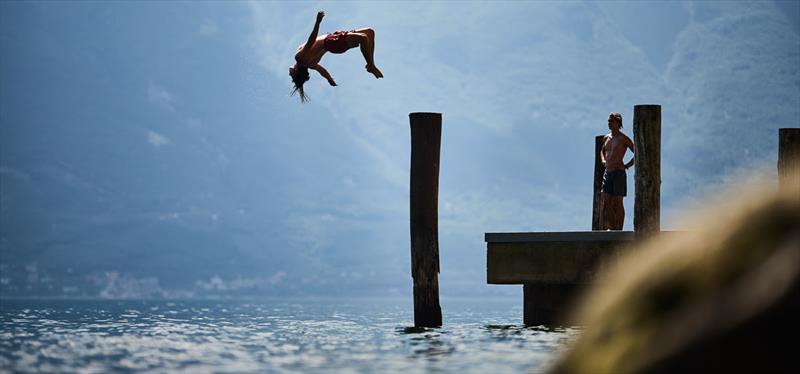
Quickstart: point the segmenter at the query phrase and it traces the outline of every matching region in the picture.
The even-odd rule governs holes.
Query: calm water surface
[[[435,372],[535,372],[543,370],[558,350],[579,332],[574,329],[525,328],[521,326],[521,300],[488,301],[476,300],[442,300],[444,327],[437,329],[413,330],[413,307],[409,300],[335,300],[307,299],[288,301],[90,301],[0,300],[0,372],[129,372],[134,371],[175,372]]]

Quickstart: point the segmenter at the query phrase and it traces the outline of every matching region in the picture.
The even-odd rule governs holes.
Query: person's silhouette
[[[376,66],[374,62],[374,56],[375,33],[373,29],[368,27],[349,31],[338,31],[322,36],[318,36],[320,24],[324,16],[324,11],[318,11],[316,21],[312,31],[306,43],[299,46],[295,55],[295,62],[288,70],[294,84],[292,94],[298,93],[302,102],[308,101],[303,86],[305,82],[309,80],[308,68],[315,70],[328,81],[331,86],[337,85],[331,75],[319,62],[326,52],[341,54],[354,47],[359,46],[366,62],[366,70],[377,78],[383,78],[383,74]]]
[[[627,176],[625,171],[635,163],[633,158],[627,164],[623,163],[623,158],[627,150],[634,151],[634,145],[632,140],[619,130],[622,128],[622,116],[618,113],[610,113],[608,120],[608,126],[611,132],[604,137],[603,145],[600,156],[605,169],[602,182],[602,188],[606,227],[612,230],[622,230],[625,216],[623,199],[627,194]]]

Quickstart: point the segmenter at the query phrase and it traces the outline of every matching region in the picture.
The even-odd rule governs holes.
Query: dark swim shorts
[[[344,31],[338,31],[327,35],[324,40],[324,47],[327,51],[332,53],[339,54],[343,53],[349,49],[346,36],[348,32]]]
[[[627,196],[627,178],[625,170],[617,170],[610,172],[606,171],[603,176],[601,192],[608,193],[613,196]]]

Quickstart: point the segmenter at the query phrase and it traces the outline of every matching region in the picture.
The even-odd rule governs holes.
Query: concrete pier
[[[485,239],[487,246],[487,283],[492,284],[523,284],[523,321],[525,326],[544,325],[559,325],[576,296],[587,285],[596,280],[597,274],[612,263],[622,249],[634,240],[634,233],[629,231],[586,231],[578,232],[485,233]]]
[[[560,325],[565,323],[564,318],[576,296],[588,285],[604,281],[597,276],[614,263],[627,248],[636,243],[636,234],[631,231],[577,231],[573,232],[531,232],[509,233],[485,233],[485,239],[487,246],[487,284],[522,284],[524,296],[523,305],[523,321],[526,326],[543,325]],[[680,235],[680,231],[666,231],[657,235]]]

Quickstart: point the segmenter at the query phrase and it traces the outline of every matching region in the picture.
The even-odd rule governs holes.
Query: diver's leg
[[[365,67],[367,71],[373,74],[377,78],[382,78],[383,76],[382,72],[377,68],[374,62],[374,42],[375,34],[373,29],[370,28],[356,29],[352,32],[348,33],[348,37],[353,34],[355,39],[357,39],[362,53],[367,63]]]
[[[371,28],[364,28],[360,29],[353,30],[357,33],[365,34],[368,38],[368,42],[369,44],[368,49],[369,57],[368,61],[371,61],[371,65],[375,66],[374,59],[375,37],[375,31]]]

